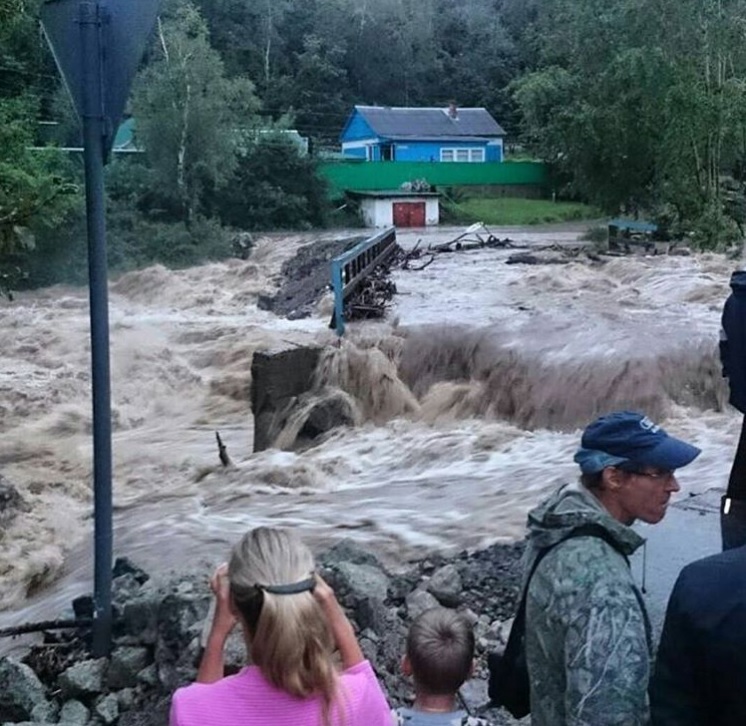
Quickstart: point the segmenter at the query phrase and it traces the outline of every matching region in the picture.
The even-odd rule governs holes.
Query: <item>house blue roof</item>
[[[390,139],[419,139],[455,141],[464,139],[475,140],[475,137],[486,137],[490,139],[506,135],[504,131],[485,108],[458,108],[454,119],[449,113],[449,108],[422,108],[363,106],[354,107],[376,135]]]

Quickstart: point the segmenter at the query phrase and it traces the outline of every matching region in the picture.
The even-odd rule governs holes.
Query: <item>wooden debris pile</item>
[[[354,292],[345,303],[344,314],[346,320],[374,319],[383,317],[390,302],[397,291],[395,283],[389,279],[391,270],[402,250],[398,249],[387,262],[379,265],[362,281]]]

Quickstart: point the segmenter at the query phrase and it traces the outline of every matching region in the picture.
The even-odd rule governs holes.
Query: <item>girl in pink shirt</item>
[[[172,700],[170,726],[391,726],[390,710],[369,662],[365,660],[350,623],[331,589],[315,572],[312,553],[291,531],[262,527],[249,531],[233,549],[229,564],[218,568],[210,583],[216,598],[215,616],[195,684],[177,690]],[[240,623],[253,664],[230,677],[223,677],[223,650],[228,637],[236,622]],[[342,671],[338,673],[333,658],[335,645],[341,658]]]

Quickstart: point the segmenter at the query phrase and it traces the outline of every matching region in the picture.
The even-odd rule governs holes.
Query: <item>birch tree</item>
[[[190,4],[180,4],[172,17],[164,19],[148,66],[138,79],[133,97],[133,110],[137,125],[137,143],[143,147],[153,171],[155,187],[172,206],[174,215],[189,224],[200,211],[205,194],[217,188],[229,178],[234,168],[240,129],[254,125],[258,104],[251,82],[243,77],[227,78],[219,55],[211,48],[206,25],[197,10]]]
[[[527,138],[544,159],[555,163],[568,181],[571,189],[611,212],[656,214],[677,232],[688,234],[708,248],[728,243],[744,220],[743,172],[746,149],[746,3],[742,0],[587,0],[544,0],[536,27],[539,68],[514,83]]]

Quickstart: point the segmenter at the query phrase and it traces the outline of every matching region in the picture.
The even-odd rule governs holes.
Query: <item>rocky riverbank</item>
[[[126,561],[117,561],[114,580],[115,644],[110,658],[93,660],[87,656],[87,633],[46,634],[43,643],[35,647],[21,660],[0,658],[0,724],[119,724],[123,726],[153,726],[167,723],[170,693],[177,687],[194,679],[201,649],[204,627],[211,599],[207,584],[207,573],[156,583],[144,572]],[[462,695],[469,708],[499,724],[515,724],[505,713],[487,709],[485,653],[502,647],[517,598],[522,545],[498,545],[473,553],[463,553],[452,559],[437,557],[415,563],[397,573],[388,572],[372,554],[349,542],[342,542],[319,556],[320,568],[355,624],[363,650],[373,664],[393,706],[411,701],[411,687],[398,671],[409,622],[422,611],[438,604],[463,611],[474,625],[477,642],[477,668],[474,679],[464,686]],[[227,649],[227,671],[235,671],[244,663],[245,653],[239,633],[233,635]],[[91,598],[83,597],[72,603],[77,618],[91,614]]]

